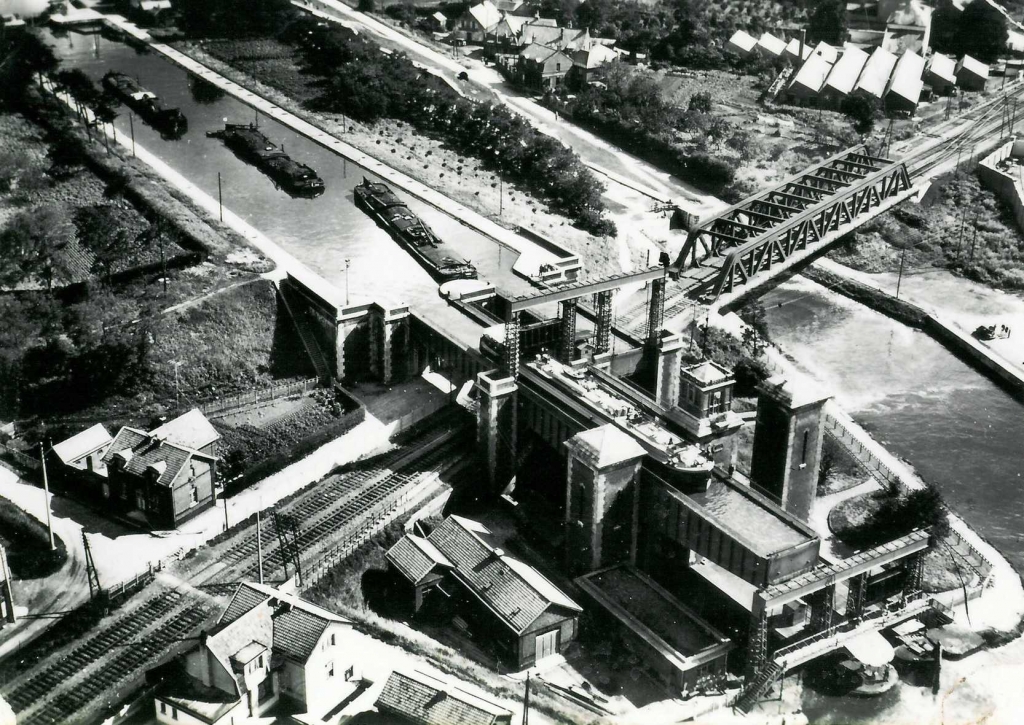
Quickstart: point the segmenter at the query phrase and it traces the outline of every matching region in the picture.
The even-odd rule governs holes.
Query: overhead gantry
[[[689,233],[676,264],[677,268],[718,267],[712,282],[712,294],[716,297],[751,279],[756,274],[768,271],[814,243],[830,242],[911,195],[911,180],[905,164],[871,155],[863,144],[834,156],[787,179],[769,190],[754,195],[702,223]]]

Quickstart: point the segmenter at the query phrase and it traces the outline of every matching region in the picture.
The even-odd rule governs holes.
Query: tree
[[[811,14],[808,24],[808,34],[811,41],[816,42],[825,42],[832,45],[841,46],[846,36],[847,31],[846,14],[846,3],[841,0],[821,0]]]
[[[985,2],[972,2],[960,11],[948,0],[940,4],[933,15],[933,27],[932,44],[936,51],[950,54],[956,57],[961,57],[966,54],[986,63],[995,62],[1005,51],[1008,38],[1007,20],[1000,11]]]
[[[375,12],[376,8],[376,4],[375,0],[359,0],[357,7],[358,11],[365,13],[371,13]]]
[[[50,73],[57,69],[59,63],[51,48],[33,32],[20,32],[5,34],[0,40],[0,106],[18,109],[23,105],[25,92],[37,75]]]
[[[711,112],[712,108],[712,98],[710,92],[704,91],[700,91],[691,96],[688,103],[687,111],[706,114]]]
[[[68,278],[67,261],[62,253],[65,247],[74,240],[75,230],[65,207],[55,204],[50,204],[15,216],[0,234],[0,286],[12,287],[31,279],[45,279],[48,289],[52,289],[54,279]]]
[[[841,105],[841,110],[851,121],[855,130],[862,135],[866,135],[872,130],[879,111],[878,104],[875,99],[857,95],[851,95],[844,99]]]

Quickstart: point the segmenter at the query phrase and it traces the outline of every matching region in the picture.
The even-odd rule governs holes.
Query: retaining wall
[[[998,164],[1009,158],[1019,158],[1024,157],[1024,140],[1011,139],[1003,144],[979,163],[978,172],[980,180],[994,191],[1000,199],[1010,206],[1019,229],[1024,230],[1024,170],[1019,166],[1017,175],[999,169]]]

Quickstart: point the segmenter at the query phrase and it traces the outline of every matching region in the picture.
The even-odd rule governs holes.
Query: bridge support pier
[[[479,394],[479,404],[477,427],[477,443],[483,457],[491,492],[500,495],[515,475],[517,456],[517,385],[515,379],[496,370],[479,373],[476,384]]]
[[[664,322],[664,316],[666,289],[666,278],[657,278],[651,281],[651,293],[648,310],[648,328],[647,341],[651,346],[658,343]]]
[[[861,617],[863,610],[865,596],[867,588],[867,574],[866,572],[857,576],[850,580],[846,608],[846,615],[848,619],[856,620]]]
[[[680,389],[680,379],[683,350],[682,336],[676,333],[666,333],[657,339],[655,347],[646,354],[656,354],[655,387],[655,398],[658,404],[670,410],[679,403]]]
[[[835,601],[835,584],[830,584],[808,597],[811,608],[811,620],[810,625],[812,632],[816,633],[829,629],[832,624]]]
[[[906,574],[901,594],[901,601],[904,606],[911,597],[921,591],[923,577],[924,557],[925,552],[920,552],[908,558],[905,565]]]
[[[520,357],[520,346],[521,312],[513,310],[505,321],[505,334],[502,372],[515,380],[518,376]]]
[[[561,309],[561,317],[559,351],[559,361],[565,364],[569,364],[575,359],[576,349],[576,329],[577,299],[565,300],[560,303]]]
[[[597,322],[595,352],[599,354],[608,352],[610,349],[612,326],[612,303],[614,290],[608,290],[597,293]]]

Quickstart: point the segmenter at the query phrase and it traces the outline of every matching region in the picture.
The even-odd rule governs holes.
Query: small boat
[[[997,339],[1007,339],[1010,335],[1010,330],[1008,326],[1002,325],[991,325],[987,326],[983,325],[975,329],[973,333],[974,337],[984,341],[989,341]]]
[[[226,123],[224,130],[207,132],[208,137],[222,139],[228,147],[245,160],[251,162],[271,178],[279,188],[292,195],[311,198],[319,196],[325,192],[324,182],[311,167],[291,159],[283,150],[272,142],[252,124],[238,124]]]
[[[433,275],[443,281],[458,279],[476,279],[478,270],[468,261],[457,259],[446,254],[444,242],[398,198],[385,183],[371,182],[365,178],[354,190],[356,204],[369,213]]]
[[[155,94],[142,87],[136,79],[127,74],[111,70],[102,77],[102,85],[112,95],[117,98],[157,130],[166,138],[179,138],[188,131],[187,117],[177,108],[165,108]]]

